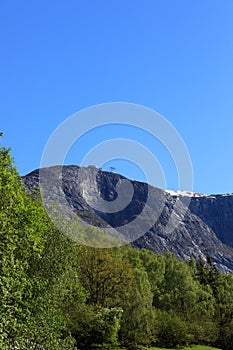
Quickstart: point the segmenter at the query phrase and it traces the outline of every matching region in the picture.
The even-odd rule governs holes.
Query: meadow
[[[201,345],[197,345],[193,346],[190,346],[182,348],[182,350],[221,350],[218,348],[212,347]],[[170,350],[172,349],[161,348],[155,347],[153,347],[148,350]]]

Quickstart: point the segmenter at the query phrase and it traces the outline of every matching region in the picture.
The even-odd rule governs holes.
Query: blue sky
[[[74,113],[95,104],[118,101],[140,104],[155,110],[169,120],[181,135],[188,148],[193,163],[194,179],[194,191],[206,193],[233,193],[232,173],[233,167],[233,7],[232,0],[157,0],[79,1],[75,0],[59,1],[18,1],[1,1],[0,10],[0,111],[1,119],[0,128],[4,133],[3,144],[11,147],[19,173],[25,174],[39,167],[42,152],[47,141],[53,131],[61,122]],[[100,135],[96,132],[85,139],[71,151],[67,158],[67,163],[78,164],[82,153],[88,151],[89,142],[105,140],[118,134],[140,141],[140,132],[116,129],[105,128]],[[158,144],[152,149],[164,169],[168,188],[175,189],[177,185],[177,177],[171,159]],[[112,163],[120,173],[140,180],[144,177],[132,164],[118,160]],[[150,139],[146,145],[150,147]]]

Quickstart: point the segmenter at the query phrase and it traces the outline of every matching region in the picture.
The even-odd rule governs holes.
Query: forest
[[[210,257],[196,261],[192,258],[188,261],[182,262],[176,257],[169,253],[165,256],[145,250],[134,249],[129,245],[111,248],[95,248],[79,244],[60,232],[50,220],[38,196],[25,192],[23,185],[8,148],[1,146],[0,151],[0,292],[0,350],[17,349],[73,350],[106,349],[140,349],[153,346],[171,348],[180,347],[192,344],[199,344],[215,346],[225,350],[231,350],[233,342],[233,276],[216,271]],[[96,228],[89,226],[79,226],[80,235],[87,234],[94,237],[100,234]]]

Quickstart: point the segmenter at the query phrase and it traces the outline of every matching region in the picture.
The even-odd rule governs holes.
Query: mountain
[[[183,260],[188,260],[192,256],[196,258],[210,256],[218,269],[227,272],[233,272],[233,194],[207,196],[198,193],[178,191],[165,191],[142,182],[129,180],[118,174],[103,171],[92,166],[86,168],[75,166],[55,166],[47,168],[35,170],[22,178],[27,189],[31,190],[42,185],[45,202],[58,203],[60,210],[68,215],[72,212],[76,212],[85,223],[105,229],[110,232],[117,231],[119,235],[128,241],[136,248],[145,248],[157,253],[171,252]]]

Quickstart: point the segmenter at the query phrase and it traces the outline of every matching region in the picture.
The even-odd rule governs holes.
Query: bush
[[[75,317],[72,321],[71,330],[73,336],[76,340],[79,348],[82,349],[89,349],[93,346],[93,349],[113,349],[117,348],[118,344],[118,332],[120,328],[120,321],[122,313],[122,308],[96,308],[92,306],[85,306],[80,309],[78,313],[76,309]]]
[[[233,338],[233,319],[231,322],[222,327],[221,332],[220,331],[221,337],[219,343],[222,349],[227,350],[232,350]]]
[[[166,311],[158,311],[157,316],[158,316],[157,333],[158,341],[158,345],[164,347],[172,348],[189,344],[193,339],[193,335],[189,334],[188,329],[186,323],[174,314]]]

